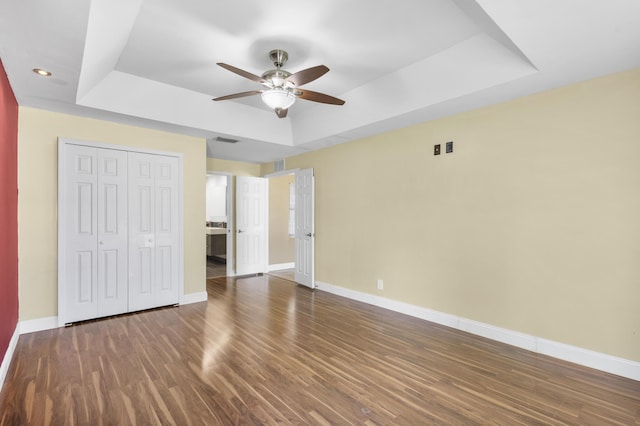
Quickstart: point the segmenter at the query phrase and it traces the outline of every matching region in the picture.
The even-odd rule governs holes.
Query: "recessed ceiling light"
[[[38,68],[34,68],[36,69],[33,69],[33,72],[41,76],[43,76],[48,77],[52,75],[52,73],[46,70]]]

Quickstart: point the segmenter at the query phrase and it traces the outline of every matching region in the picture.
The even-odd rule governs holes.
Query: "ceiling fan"
[[[343,105],[345,101],[332,96],[310,90],[300,89],[299,87],[317,79],[329,71],[328,67],[320,65],[302,70],[293,74],[282,69],[288,58],[287,51],[276,49],[269,52],[269,57],[274,64],[275,69],[264,72],[261,77],[224,63],[216,63],[220,66],[241,76],[263,85],[266,89],[249,91],[213,98],[215,102],[260,94],[263,101],[269,108],[273,109],[279,118],[283,118],[287,116],[288,109],[298,98],[316,102],[338,105]]]

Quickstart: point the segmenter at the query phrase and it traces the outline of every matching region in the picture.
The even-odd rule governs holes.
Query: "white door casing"
[[[236,275],[245,275],[259,273],[265,273],[267,269],[267,210],[268,194],[267,179],[255,177],[249,177],[237,176],[236,181]]]
[[[295,271],[295,281],[312,289],[316,287],[315,283],[314,268],[315,235],[314,212],[314,205],[315,185],[313,169],[303,169],[295,172]]]
[[[217,172],[211,172],[206,174],[209,176],[226,176],[226,188],[225,192],[226,204],[225,215],[227,218],[226,251],[226,276],[234,276],[235,272],[234,268],[235,262],[235,253],[234,234],[233,232],[235,219],[234,218],[235,206],[233,202],[234,187],[233,182],[233,176],[231,173]]]
[[[233,201],[234,188],[233,181],[233,177],[231,174],[227,174],[227,190],[226,194],[227,200],[227,210],[226,208],[227,222],[226,251],[227,253],[226,276],[235,276],[235,240],[232,231],[235,227],[235,205]]]

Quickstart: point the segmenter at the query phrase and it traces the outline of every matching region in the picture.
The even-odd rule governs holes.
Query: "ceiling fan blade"
[[[293,93],[299,98],[311,101],[329,104],[342,105],[346,102],[345,101],[335,97],[321,93],[308,90],[296,89]]]
[[[254,90],[252,91],[242,92],[228,95],[219,97],[212,99],[214,101],[220,101],[238,98],[250,96],[258,94],[262,93],[261,92],[260,90]]]
[[[287,116],[288,110],[289,109],[283,109],[277,108],[274,110],[279,118],[284,118]]]
[[[265,80],[258,76],[238,68],[224,63],[218,63],[216,64],[228,70],[241,76],[261,84],[265,84]]]
[[[329,71],[329,68],[323,65],[317,66],[302,70],[291,75],[284,81],[291,82],[297,87],[308,83],[320,77]]]

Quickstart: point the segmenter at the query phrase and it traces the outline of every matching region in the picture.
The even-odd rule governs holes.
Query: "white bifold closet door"
[[[74,144],[61,143],[60,181],[59,204],[59,262],[58,322],[62,324],[179,303],[181,290],[181,276],[180,161],[178,157]]]
[[[65,217],[60,219],[65,221],[66,237],[65,270],[66,308],[65,323],[128,312],[127,281],[127,152],[74,145],[69,145],[66,150],[67,173],[65,183],[66,200]]]
[[[179,233],[178,200],[179,192],[178,183],[179,163],[176,157],[130,152],[128,161],[129,181],[129,310],[133,311],[179,303]]]

